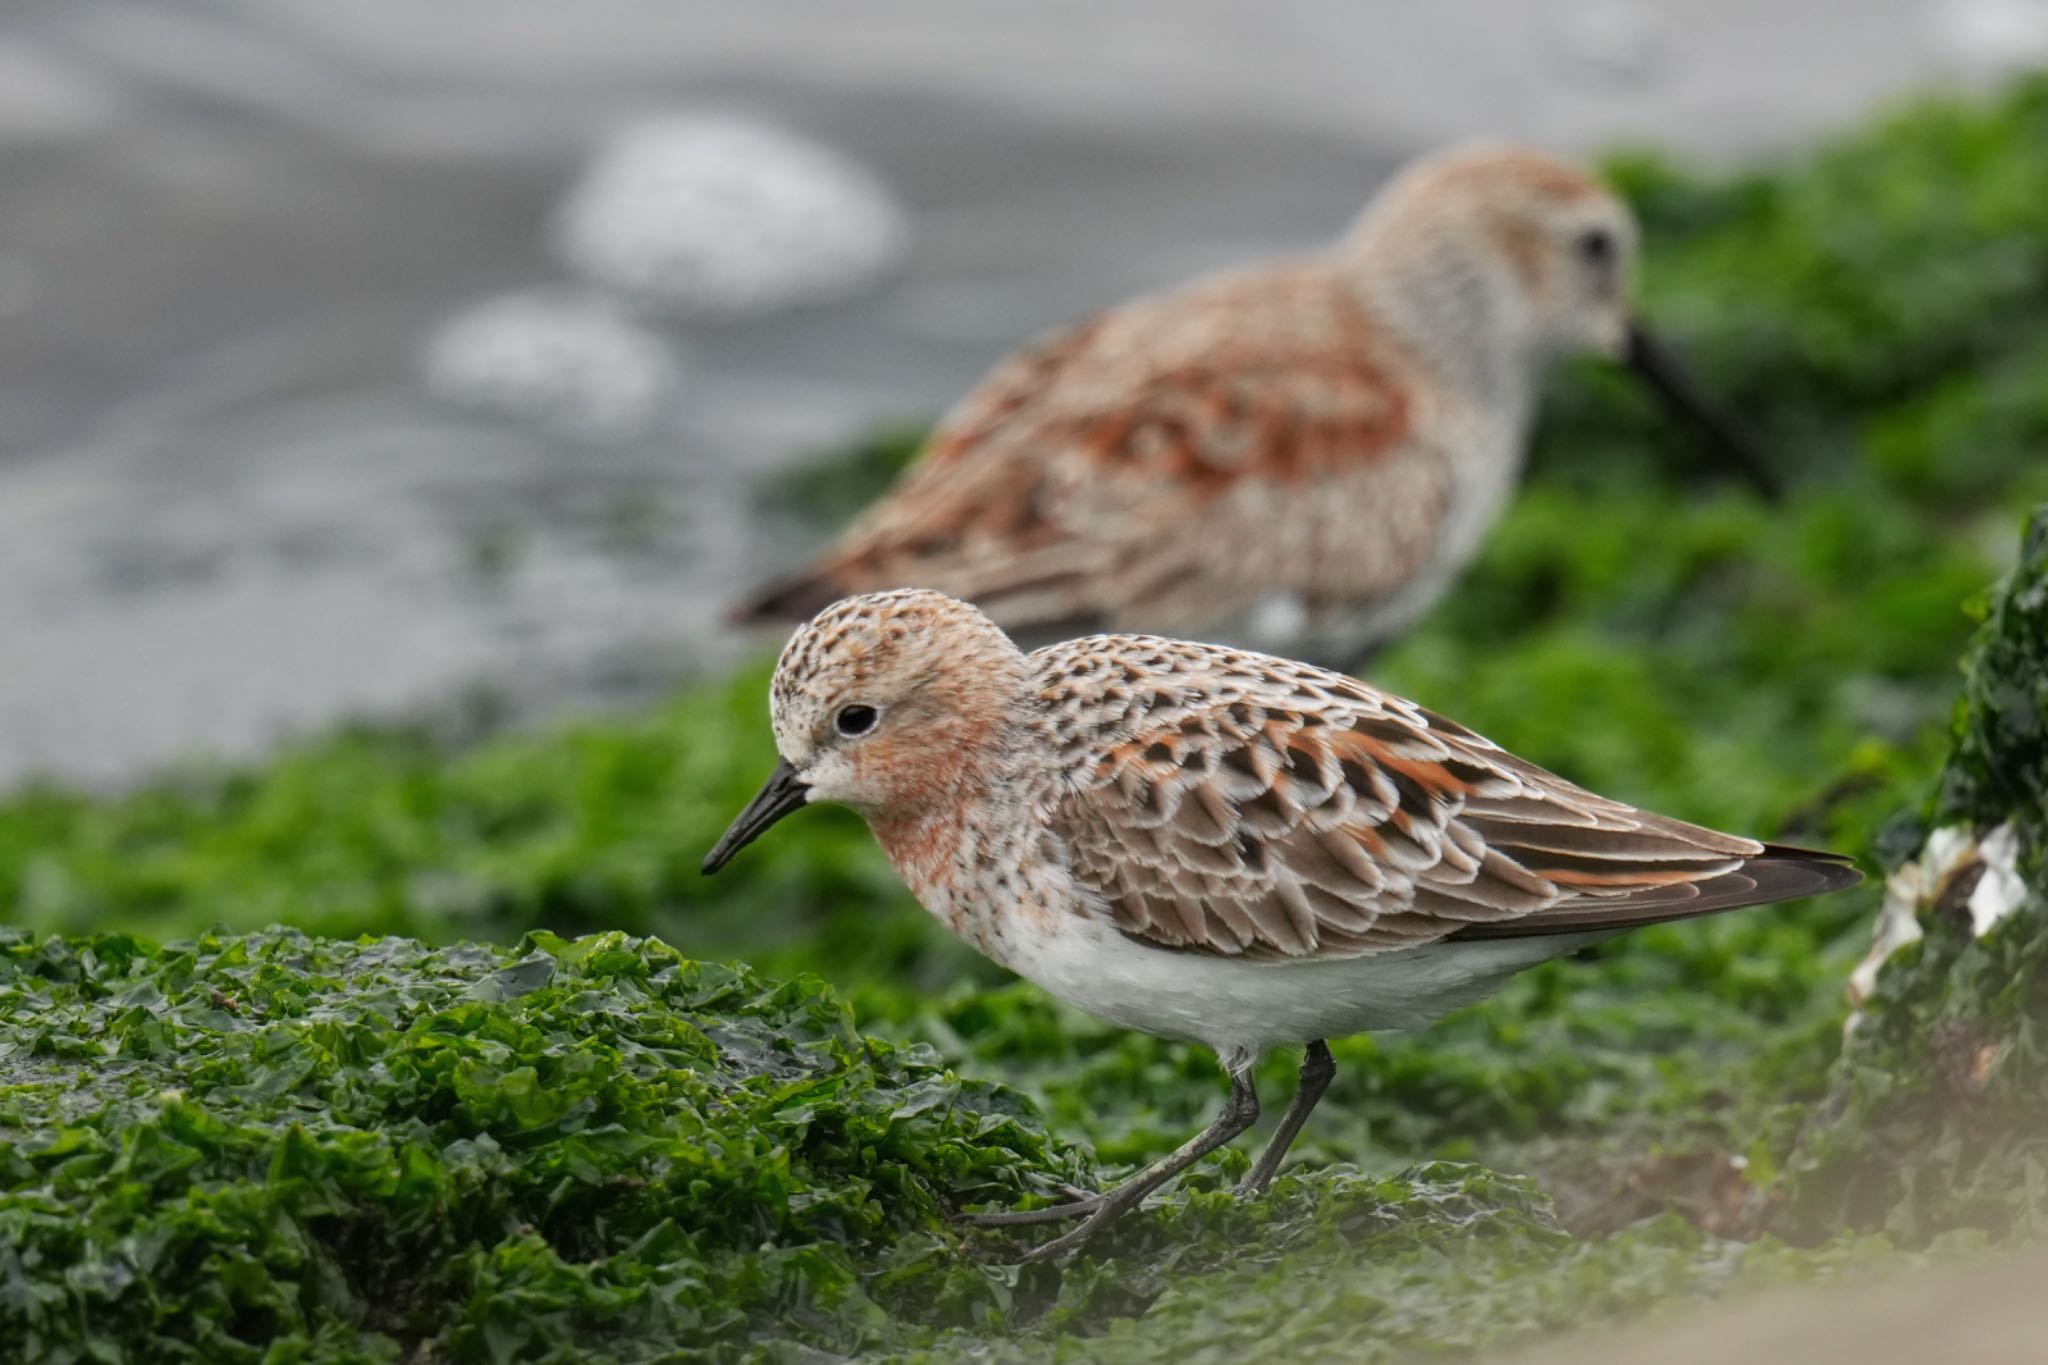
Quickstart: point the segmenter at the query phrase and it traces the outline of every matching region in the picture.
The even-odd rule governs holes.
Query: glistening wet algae
[[[124,936],[38,941],[13,933],[0,948],[0,1051],[10,1082],[0,1093],[0,1356],[10,1360],[416,1359],[427,1342],[435,1359],[641,1359],[658,1348],[736,1354],[786,1341],[839,1352],[1005,1314],[1005,1280],[957,1254],[943,1215],[960,1200],[1018,1201],[1048,1178],[1088,1179],[1087,1163],[1051,1141],[1012,1093],[951,1074],[931,1052],[861,1037],[829,990],[813,980],[773,985],[745,970],[689,962],[662,944],[609,933],[570,942],[540,934],[518,949],[428,948],[397,938],[340,943],[279,931],[154,947]]]
[[[1600,1279],[1617,1252],[1574,1245],[1527,1179],[1442,1163],[1387,1178],[1336,1169],[1283,1180],[1271,1199],[1247,1208],[1208,1185],[1135,1222],[1073,1272],[1003,1266],[1005,1237],[963,1234],[945,1216],[962,1201],[1016,1202],[1048,1181],[1093,1179],[1088,1160],[1051,1140],[1013,1093],[948,1073],[931,1053],[861,1038],[827,988],[686,961],[661,944],[612,934],[568,942],[543,935],[509,953],[380,939],[345,945],[284,931],[155,948],[123,936],[37,942],[17,934],[0,949],[0,1044],[11,1082],[1,1094],[0,1352],[15,1360],[589,1360],[793,1358],[792,1351],[1076,1352],[1075,1358],[1155,1359],[1176,1342],[1279,1339],[1299,1348],[1352,1342],[1368,1307],[1376,1356],[1405,1342],[1474,1343],[1567,1322],[1559,1293]],[[1729,1279],[1742,1255],[1672,1224],[1634,1235],[1632,1286],[1606,1292],[1610,1309]],[[1473,1319],[1467,1294],[1499,1295],[1501,1310]],[[1154,1328],[1135,1334],[1116,1325],[1142,1313]]]
[[[1528,1184],[1476,1168],[1435,1167],[1396,1180],[1326,1172],[1249,1211],[1218,1195],[1197,1196],[1126,1239],[1118,1271],[1019,1276],[945,1220],[959,1202],[1013,1203],[1054,1179],[1091,1180],[1090,1163],[1050,1140],[1012,1093],[951,1075],[930,1052],[861,1038],[829,991],[814,981],[777,985],[614,933],[570,942],[542,934],[511,953],[383,939],[344,945],[283,931],[155,948],[125,936],[36,941],[14,934],[0,949],[0,1056],[7,1058],[0,1349],[11,1359],[617,1359],[684,1350],[722,1359],[805,1346],[832,1352],[946,1343],[951,1332],[1089,1324],[1129,1313],[1190,1272],[1265,1265],[1334,1239],[1391,1254],[1480,1238],[1552,1247],[1565,1240]]]
[[[939,1359],[1220,1360],[1283,1347],[1291,1358],[1374,1359],[1516,1339],[1690,1295],[1902,1262],[1880,1238],[1809,1256],[1718,1241],[1670,1217],[1604,1239],[1574,1241],[1529,1179],[1449,1162],[1378,1176],[1338,1167],[1282,1178],[1269,1199],[1239,1205],[1213,1169],[1068,1269],[1004,1265],[1016,1234],[964,1233],[946,1215],[963,1202],[1013,1203],[1055,1181],[1097,1178],[1087,1157],[1050,1139],[1014,1093],[947,1072],[932,1053],[860,1037],[828,988],[687,961],[659,943],[612,934],[571,941],[541,935],[509,952],[374,940],[344,945],[283,931],[155,948],[126,937],[8,942],[0,949],[0,1049],[12,1082],[0,1094],[0,1352],[10,1359],[591,1361],[817,1359],[816,1351]]]

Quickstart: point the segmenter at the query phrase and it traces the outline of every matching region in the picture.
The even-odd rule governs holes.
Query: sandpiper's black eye
[[[1604,266],[1612,263],[1617,253],[1617,244],[1613,233],[1604,228],[1592,228],[1584,231],[1576,239],[1575,248],[1583,260],[1595,265]]]
[[[835,718],[836,728],[841,735],[851,737],[862,735],[872,729],[878,718],[878,712],[871,706],[856,704],[842,707]]]

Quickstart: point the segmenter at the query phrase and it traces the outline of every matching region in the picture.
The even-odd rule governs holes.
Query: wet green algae
[[[1381,1176],[1339,1167],[1282,1179],[1270,1200],[1240,1206],[1212,1170],[1072,1268],[1007,1266],[1015,1237],[965,1233],[947,1215],[965,1203],[1015,1204],[1052,1181],[1097,1179],[1091,1158],[1052,1139],[1014,1091],[957,1077],[928,1049],[862,1037],[828,987],[691,962],[658,942],[611,934],[571,941],[540,934],[511,952],[380,939],[340,944],[284,930],[154,947],[121,935],[0,943],[0,1183],[0,1356],[22,1360],[477,1360],[818,1359],[807,1352],[1146,1360],[1266,1343],[1375,1359],[1409,1344],[1474,1345],[1772,1275],[1782,1253],[1714,1242],[1672,1219],[1599,1242],[1574,1242],[1528,1179],[1446,1162]]]
[[[11,922],[72,938],[8,940],[0,982],[0,1357],[509,1360],[927,1353],[933,1359],[1371,1358],[1457,1351],[1774,1279],[1861,1272],[2036,1228],[2041,1214],[2041,895],[1981,942],[1941,917],[1883,973],[1870,1017],[1843,1048],[1840,980],[1863,949],[1875,892],[1644,933],[1535,973],[1426,1034],[1345,1040],[1338,1081],[1271,1200],[1243,1208],[1221,1191],[1246,1158],[1234,1151],[1066,1271],[1005,1266],[1009,1238],[964,1235],[944,1217],[961,1200],[1013,1202],[1049,1174],[1088,1180],[1171,1147],[1214,1108],[1221,1080],[1201,1050],[1109,1029],[1000,978],[924,922],[850,816],[818,810],[708,884],[695,861],[769,764],[759,668],[649,710],[452,748],[425,732],[353,731],[295,747],[260,769],[186,772],[114,800],[45,789],[0,803],[0,902]],[[1618,167],[1651,236],[1647,305],[1794,476],[1781,508],[1677,480],[1642,452],[1675,441],[1635,396],[1589,366],[1553,394],[1532,481],[1457,594],[1374,674],[1589,784],[1695,819],[1896,860],[1932,825],[2020,820],[2041,887],[2042,527],[1986,618],[1955,710],[1966,601],[2007,561],[2017,509],[2048,491],[2048,84],[2027,82],[1995,102],[1923,105],[1787,167],[1707,183],[1637,160]],[[283,919],[313,934],[526,943],[492,948],[237,934]],[[739,953],[793,985],[688,960],[618,928],[681,943],[695,959]],[[858,475],[812,486],[818,504],[858,497]],[[1284,1094],[1292,1059],[1268,1059],[1261,1093]]]
[[[912,1319],[972,1321],[1001,1310],[1002,1284],[956,1253],[941,1216],[960,1199],[1017,1201],[1044,1178],[1087,1174],[1002,1087],[957,1078],[932,1053],[859,1036],[846,1009],[815,979],[777,986],[744,970],[689,962],[659,943],[612,934],[570,941],[539,934],[520,949],[428,948],[398,938],[342,943],[281,931],[153,947],[122,935],[40,942],[15,934],[0,949],[0,1052],[12,1083],[0,1092],[5,1199],[0,1201],[0,1358],[193,1360],[394,1359],[424,1342],[449,1359],[531,1359],[551,1348],[638,1359],[652,1348],[790,1339],[847,1351],[885,1335],[897,1305]]]

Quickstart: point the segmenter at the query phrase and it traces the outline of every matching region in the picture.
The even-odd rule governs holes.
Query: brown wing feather
[[[1072,851],[1075,876],[1098,892],[1122,932],[1160,946],[1246,957],[1343,957],[1450,937],[1499,937],[1619,928],[1834,890],[1857,879],[1845,860],[1718,833],[1601,798],[1508,754],[1471,732],[1340,675],[1264,656],[1145,637],[1110,637],[1055,647],[1035,654],[1061,750],[1077,759],[1054,810],[1054,826]],[[1114,678],[1098,673],[1102,656],[1119,660]]]
[[[1120,308],[1005,360],[941,423],[924,455],[815,567],[760,592],[733,613],[741,621],[778,619],[854,592],[907,585],[932,587],[975,602],[1011,630],[1079,619],[1123,620],[1137,603],[1148,621],[1184,626],[1230,614],[1269,589],[1291,589],[1320,600],[1358,600],[1402,582],[1427,558],[1448,499],[1448,467],[1416,441],[1405,368],[1327,267],[1303,266],[1258,271]],[[1216,553],[1220,544],[1273,561],[1250,564]],[[1286,538],[1263,534],[1277,515],[1297,532]],[[1373,519],[1375,507],[1399,508],[1400,515]]]

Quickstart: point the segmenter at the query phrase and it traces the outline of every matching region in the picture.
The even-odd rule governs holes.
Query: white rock
[[[2025,900],[2027,889],[2016,868],[2020,849],[2018,835],[2009,821],[1991,831],[1978,843],[1978,853],[1985,868],[1972,891],[1968,904],[1974,936],[1981,938],[2016,909]]]
[[[1953,878],[1982,865],[1967,902],[1974,937],[1983,937],[2024,901],[2028,890],[2016,870],[2020,839],[2009,821],[1977,840],[1969,826],[1949,826],[1931,832],[1919,856],[1890,875],[1869,951],[1852,973],[1847,988],[1848,999],[1858,1012],[1874,991],[1881,966],[1898,950],[1924,937],[1920,916],[1936,907]],[[1850,1017],[1848,1027],[1853,1030],[1861,1015]]]
[[[1854,1010],[1846,1025],[1852,1030],[1859,1021],[1861,1008],[1875,991],[1878,974],[1884,963],[1899,950],[1920,940],[1924,935],[1918,917],[1922,899],[1921,891],[1922,881],[1920,865],[1916,862],[1901,867],[1888,878],[1871,945],[1865,956],[1852,971],[1847,986],[1847,996]]]
[[[424,355],[425,382],[437,396],[456,405],[518,418],[580,440],[616,441],[646,434],[660,421],[678,389],[680,366],[668,342],[603,299],[568,291],[541,291],[492,299],[451,319],[431,338]]]
[[[629,128],[613,137],[561,209],[554,233],[559,250],[573,269],[591,281],[622,291],[642,303],[694,317],[737,319],[860,291],[901,260],[908,236],[904,214],[879,179],[835,151],[785,132],[732,116],[667,117]]]
[[[1575,71],[1592,82],[1615,86],[1639,86],[1652,80],[1662,62],[1665,47],[1662,18],[1651,6],[1634,0],[1596,0],[1576,7],[1566,16],[1560,36],[1565,57]]]

